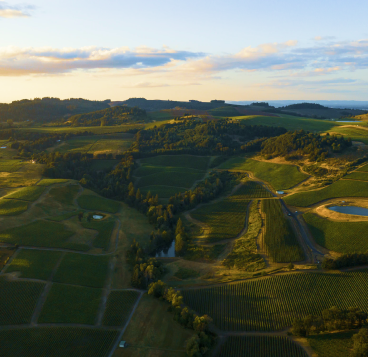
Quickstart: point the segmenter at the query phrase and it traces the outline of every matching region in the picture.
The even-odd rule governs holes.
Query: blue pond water
[[[368,216],[368,208],[364,208],[356,206],[332,206],[327,208],[329,209],[336,212],[347,214],[364,216]]]
[[[336,122],[345,123],[356,123],[361,121],[351,120],[339,120]]]
[[[174,239],[170,247],[166,250],[162,250],[158,252],[155,256],[156,257],[175,257],[175,241]]]

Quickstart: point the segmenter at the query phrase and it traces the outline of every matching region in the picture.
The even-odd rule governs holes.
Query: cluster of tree
[[[291,155],[308,155],[309,159],[313,161],[323,160],[329,155],[330,149],[334,152],[339,152],[352,145],[351,138],[346,139],[342,136],[340,137],[333,135],[329,135],[328,133],[324,136],[307,132],[301,129],[300,131],[288,132],[277,137],[267,139],[262,145],[261,154],[267,157],[283,156],[287,157]]]
[[[176,152],[181,153],[204,154],[224,154],[229,155],[242,152],[242,144],[238,141],[244,142],[265,137],[266,138],[280,135],[286,133],[286,129],[278,127],[274,127],[257,125],[246,125],[226,119],[215,121],[208,121],[204,123],[197,120],[188,119],[183,121],[172,124],[167,124],[149,129],[138,131],[135,137],[135,141],[132,146],[132,150],[137,151],[139,155],[172,153]],[[250,151],[251,147],[244,146],[244,151]],[[236,135],[239,141],[232,138]]]
[[[100,101],[91,101],[79,98],[73,98],[65,100],[61,100],[58,98],[49,98],[47,97],[43,98],[36,98],[32,100],[28,100],[26,99],[12,102],[11,104],[0,103],[0,122],[7,122],[9,119],[17,122],[26,121],[34,121],[45,122],[57,120],[61,118],[76,114],[90,112],[107,108],[109,107],[110,100]]]
[[[137,107],[117,106],[115,107],[109,108],[89,113],[75,115],[69,118],[67,121],[69,123],[73,126],[108,126],[128,123],[140,121],[145,121],[147,117],[146,111]]]
[[[368,254],[366,253],[355,253],[353,254],[345,254],[335,259],[325,258],[322,263],[322,268],[325,269],[334,270],[347,267],[351,267],[363,265],[367,265],[368,263]]]
[[[143,248],[134,240],[132,245],[126,252],[126,258],[128,262],[132,268],[131,283],[133,287],[140,289],[146,289],[153,282],[158,280],[165,274],[166,270],[164,266],[161,262],[154,258],[148,256]]]
[[[186,307],[182,307],[183,303],[183,298],[180,291],[170,288],[164,283],[161,280],[150,284],[148,294],[165,301],[170,304],[168,311],[174,314],[174,320],[181,324],[183,327],[194,330],[196,334],[186,341],[186,352],[189,357],[200,357],[205,355],[213,345],[215,340],[215,335],[209,331],[209,324],[213,321],[207,315],[199,316],[192,312]]]
[[[291,109],[297,110],[300,109],[312,109],[327,110],[331,108],[329,108],[319,104],[313,103],[296,103],[298,104],[293,104],[279,108],[282,109],[288,110]]]
[[[295,319],[292,326],[292,334],[299,336],[307,336],[313,334],[318,334],[322,332],[329,332],[339,330],[348,330],[356,328],[360,328],[367,322],[368,314],[355,307],[351,307],[345,310],[342,310],[336,307],[332,307],[322,311],[322,316],[314,316],[310,315],[302,319]]]

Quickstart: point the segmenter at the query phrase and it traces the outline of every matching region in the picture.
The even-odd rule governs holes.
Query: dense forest
[[[280,156],[284,156],[288,159],[296,158],[300,155],[307,155],[311,161],[319,161],[324,160],[331,152],[340,152],[352,145],[351,138],[346,139],[342,136],[340,137],[333,135],[329,135],[328,133],[324,136],[307,132],[300,130],[301,131],[289,132],[277,137],[267,139],[262,145],[261,154],[268,158]]]
[[[14,122],[31,121],[44,122],[48,122],[71,116],[72,115],[100,110],[104,109],[109,107],[110,100],[100,101],[92,101],[79,98],[74,98],[63,100],[58,99],[60,98],[52,98],[46,97],[44,98],[36,98],[32,100],[23,99],[25,100],[14,101],[10,104],[0,103],[0,122],[6,122],[10,120]]]
[[[109,108],[89,113],[75,115],[66,120],[73,126],[104,126],[115,125],[147,120],[147,116],[146,111],[137,107],[117,106],[115,107]]]

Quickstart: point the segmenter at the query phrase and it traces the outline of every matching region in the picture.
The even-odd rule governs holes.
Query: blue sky
[[[19,99],[48,96],[122,100],[131,97],[145,97],[150,99],[203,100],[217,99],[234,100],[298,99],[345,99],[366,100],[368,96],[368,27],[366,23],[368,1],[334,1],[326,0],[302,2],[288,0],[274,1],[205,1],[201,0],[173,1],[138,1],[32,0],[28,2],[0,1],[0,103]]]

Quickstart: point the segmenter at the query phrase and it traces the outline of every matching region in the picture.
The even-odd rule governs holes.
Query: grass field
[[[357,169],[356,171],[363,172],[368,172],[368,164],[366,165],[365,165]]]
[[[354,141],[362,142],[366,144],[368,144],[368,130],[367,130],[363,128],[356,127],[352,127],[336,126],[331,129],[330,132],[331,133],[339,134],[344,136],[349,137]],[[346,125],[350,123],[344,123]],[[357,124],[355,123],[351,123],[355,125]]]
[[[62,252],[52,251],[46,251],[28,250],[22,249],[12,261],[6,270],[6,273],[16,272],[20,272],[20,278],[30,278],[44,280],[48,280],[50,277],[53,270],[61,256]]]
[[[128,349],[119,348],[115,350],[113,357],[182,357],[187,356],[185,349],[185,341],[193,335],[193,331],[188,329],[184,329],[179,323],[173,320],[173,315],[167,311],[168,305],[163,302],[144,294],[124,334],[122,339],[128,341],[130,345]]]
[[[353,345],[352,340],[352,336],[358,331],[348,331],[350,332],[332,333],[308,336],[308,341],[310,345],[316,354],[320,357],[351,357],[350,350]]]
[[[64,257],[54,277],[55,282],[99,288],[104,286],[105,281],[108,269],[109,260],[109,256],[100,256],[86,255],[75,253],[67,253]]]
[[[212,204],[205,205],[190,213],[192,217],[204,223],[209,226],[210,230],[205,242],[216,242],[221,240],[234,238],[241,232],[244,227],[247,213],[247,208],[250,202],[242,195],[237,192],[235,194],[222,200]]]
[[[219,169],[251,171],[254,175],[256,177],[267,182],[276,190],[288,189],[308,178],[308,176],[300,172],[296,166],[291,165],[277,164],[253,160],[240,157],[233,157],[218,167]]]
[[[1,277],[0,282],[0,312],[1,310],[0,319],[0,325],[26,324],[30,323],[37,301],[41,294],[45,285],[45,284],[37,282],[12,281],[8,281]]]
[[[78,250],[87,250],[90,248],[83,244],[68,242],[68,239],[72,236],[74,232],[67,230],[63,224],[44,220],[39,220],[26,225],[25,225],[0,231],[0,242],[15,244],[26,246],[46,247],[57,248],[66,248]]]
[[[77,185],[67,185],[65,186],[52,188],[49,193],[52,199],[64,205],[73,205],[74,203],[74,199],[79,191],[81,186]]]
[[[349,180],[339,180],[328,186],[322,189],[313,191],[303,192],[298,193],[285,197],[284,200],[288,205],[300,207],[306,207],[311,205],[322,201],[327,199],[345,197],[368,197],[368,182],[355,181]]]
[[[212,317],[217,327],[223,330],[234,331],[271,331],[283,329],[292,325],[294,318],[310,315],[320,315],[323,310],[335,306],[346,309],[351,306],[357,306],[365,312],[368,308],[368,298],[366,291],[368,284],[368,271],[361,271],[335,274],[329,273],[308,273],[279,275],[247,282],[232,284],[209,288],[190,290],[182,290],[185,303],[195,310],[198,314],[207,314]]]
[[[65,183],[69,181],[68,179],[43,179],[38,183],[36,184],[39,186],[49,186],[54,184]]]
[[[79,213],[76,211],[71,211],[73,212],[69,212],[56,216],[52,216],[47,218],[47,220],[55,221],[56,222],[60,222],[64,220],[68,219],[77,215]]]
[[[303,348],[292,341],[288,338],[283,336],[230,336],[222,346],[216,357],[270,357],[308,357],[308,355]]]
[[[0,215],[11,216],[20,214],[24,212],[28,209],[28,202],[20,201],[18,200],[0,199]]]
[[[106,331],[101,329],[91,329],[71,327],[37,327],[33,328],[28,328],[0,331],[1,357],[39,357],[43,356],[52,357],[105,357],[112,347],[117,335],[117,331],[111,330]]]
[[[305,213],[303,216],[308,225],[310,231],[313,236],[316,243],[330,250],[342,253],[368,253],[368,238],[366,233],[368,228],[368,222],[343,222],[331,221],[312,213]]]
[[[108,199],[91,193],[86,193],[85,189],[81,196],[78,197],[77,201],[80,207],[87,210],[95,210],[112,213],[116,213],[121,208],[121,204],[119,202],[111,200]]]
[[[44,166],[40,164],[31,164],[29,163],[20,168],[18,171],[10,173],[3,172],[1,175],[0,188],[14,188],[19,187],[30,186],[35,184],[42,178],[42,174]]]
[[[344,176],[344,179],[356,180],[363,181],[368,181],[368,172],[360,172],[356,171]]]
[[[98,231],[98,235],[97,236],[94,240],[93,242],[93,246],[97,248],[101,248],[105,250],[108,250],[110,243],[112,233],[115,225],[115,221],[109,220],[102,220],[104,221],[99,221],[83,222],[82,224],[84,228],[86,228],[93,229]]]
[[[135,291],[129,290],[124,291],[111,291],[108,297],[106,308],[103,319],[103,325],[108,326],[124,326],[128,318],[139,295],[139,293]]]
[[[32,186],[28,187],[25,187],[18,190],[4,197],[7,199],[17,199],[21,200],[30,201],[32,202],[38,199],[44,191],[46,187],[38,186]]]
[[[24,164],[21,160],[5,159],[0,159],[0,172],[12,172],[16,171],[24,165]],[[0,153],[1,155],[1,151]]]
[[[337,123],[332,121],[322,120],[307,118],[298,117],[286,115],[281,115],[280,117],[258,116],[243,116],[232,118],[238,120],[244,120],[246,125],[263,125],[270,126],[283,127],[289,130],[301,130],[301,129],[314,132],[322,132],[334,129],[343,123]]]
[[[304,253],[293,230],[292,230],[290,222],[286,219],[283,213],[280,201],[272,199],[273,200],[262,200],[262,209],[266,216],[266,228],[264,236],[264,241],[266,249],[267,255],[271,257],[274,262],[285,263],[295,261],[300,261],[304,260]]]
[[[88,287],[74,286],[59,284],[53,284],[42,310],[39,318],[38,323],[66,323],[87,324],[94,325],[99,304],[101,299],[102,290]]]

